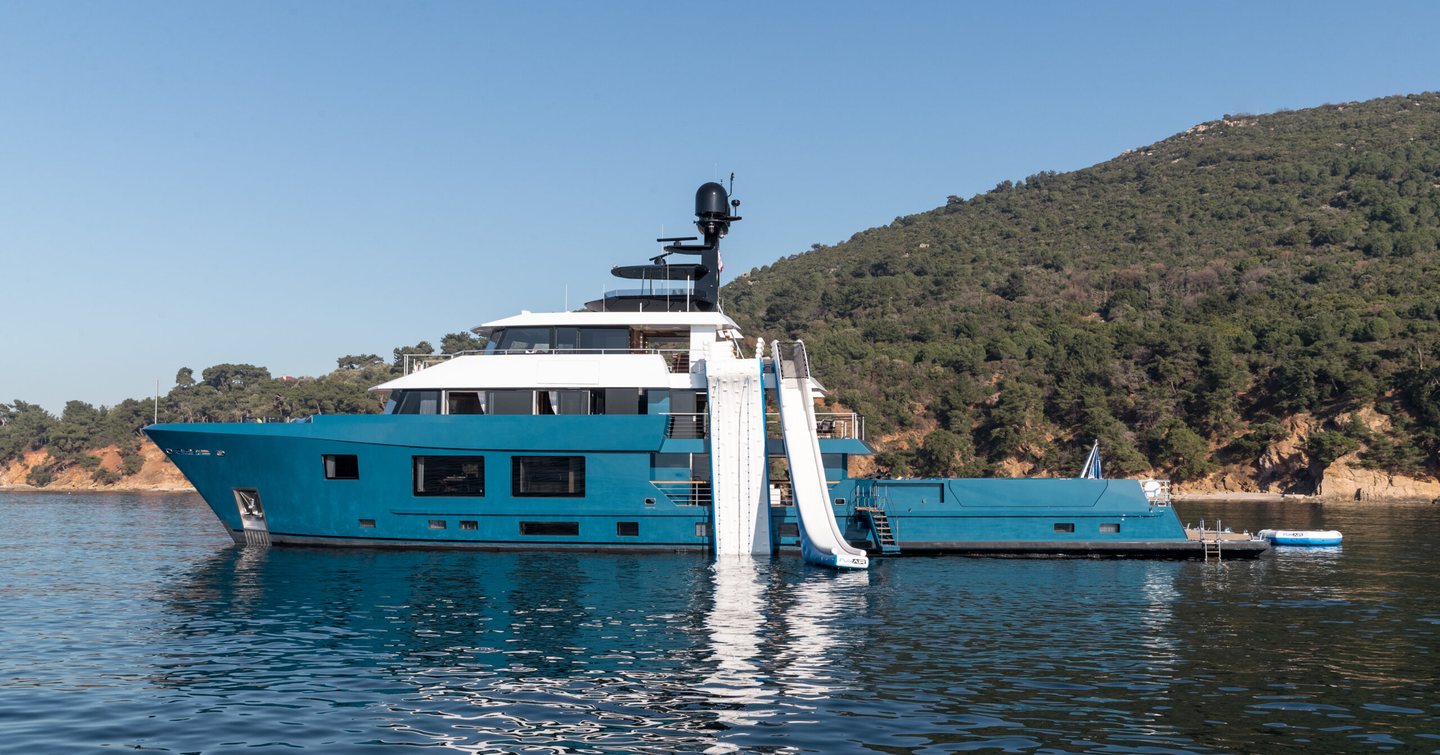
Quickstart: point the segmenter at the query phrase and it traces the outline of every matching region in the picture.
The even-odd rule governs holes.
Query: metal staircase
[[[889,554],[898,554],[900,550],[887,514],[884,509],[878,506],[858,506],[856,510],[866,517],[875,544],[882,553]]]
[[[859,481],[854,494],[856,498],[855,512],[864,518],[869,527],[872,544],[883,554],[898,554],[900,550],[893,525],[888,517],[884,501],[874,493],[874,481]]]

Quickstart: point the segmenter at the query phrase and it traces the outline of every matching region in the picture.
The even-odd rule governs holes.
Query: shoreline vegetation
[[[1440,497],[1440,137],[1440,93],[1424,93],[1263,115],[1228,115],[1080,171],[1037,174],[970,198],[949,197],[944,205],[744,273],[721,289],[726,311],[750,334],[802,340],[831,389],[829,409],[864,414],[876,456],[857,462],[858,473],[903,477],[1064,477],[1074,474],[1097,439],[1110,477],[1170,478],[1178,495],[1314,497],[1326,500],[1434,500]],[[405,355],[437,353],[427,341],[393,350],[393,361],[371,354],[340,356],[334,371],[318,377],[275,376],[254,364],[218,364],[200,373],[181,367],[167,395],[99,407],[71,400],[59,417],[23,400],[0,404],[0,488],[166,490],[186,482],[140,432],[158,410],[160,422],[287,421],[320,414],[379,413],[383,405],[368,388],[400,374]],[[439,354],[482,349],[483,341],[464,331],[443,336]]]

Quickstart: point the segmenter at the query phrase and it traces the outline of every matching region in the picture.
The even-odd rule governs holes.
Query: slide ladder
[[[715,558],[744,555],[768,555],[772,548],[766,467],[763,368],[763,353],[757,353],[755,360],[738,358],[729,342],[715,342],[706,360],[711,468],[713,542]]]
[[[783,353],[779,341],[772,344],[772,360],[779,403],[782,435],[784,440],[804,559],[810,563],[838,569],[863,569],[868,567],[868,558],[865,552],[850,545],[845,539],[833,512],[816,430],[809,364],[803,342],[792,343],[789,355]]]

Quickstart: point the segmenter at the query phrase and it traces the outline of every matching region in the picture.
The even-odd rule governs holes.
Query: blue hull
[[[710,506],[674,494],[666,484],[691,477],[689,470],[668,468],[656,460],[707,452],[706,441],[667,439],[664,416],[365,416],[320,416],[307,423],[154,425],[145,430],[190,480],[237,543],[247,540],[236,491],[252,493],[262,506],[268,542],[280,544],[513,549],[710,550]],[[847,540],[877,552],[913,554],[1199,556],[1171,507],[1152,505],[1134,480],[988,479],[861,480],[840,478],[843,464],[829,470],[836,515]],[[519,494],[512,472],[519,458],[545,455],[583,456],[584,486],[576,493],[538,497]],[[483,458],[483,481],[469,495],[417,494],[416,457]],[[800,547],[794,507],[771,507],[775,547]],[[875,508],[885,511],[898,543],[884,547],[875,536]],[[864,447],[858,441],[821,440],[822,451],[835,460]],[[353,467],[338,479],[328,476],[327,457],[353,457]]]

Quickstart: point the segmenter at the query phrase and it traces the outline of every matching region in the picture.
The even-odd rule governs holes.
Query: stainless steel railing
[[[489,351],[470,350],[447,354],[403,354],[403,371],[406,375],[450,360],[459,356],[471,356],[559,354],[593,355],[638,354],[657,354],[663,357],[668,370],[672,373],[688,373],[690,368],[690,349],[601,349],[544,347],[540,349],[513,349]]]

